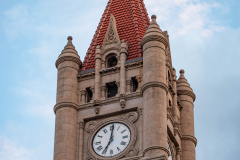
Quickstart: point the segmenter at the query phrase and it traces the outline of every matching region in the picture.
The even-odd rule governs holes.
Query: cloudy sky
[[[10,1],[1,1],[0,10],[0,66],[1,70],[0,82],[0,160],[51,160],[53,156],[54,120],[53,106],[55,105],[57,72],[55,65],[56,59],[67,42],[67,36],[73,36],[73,42],[82,60],[84,57],[108,0],[25,0],[12,0]],[[240,101],[240,74],[239,70],[240,58],[240,0],[145,0],[146,7],[149,15],[156,14],[158,22],[162,30],[168,30],[170,36],[173,65],[178,70],[185,69],[185,75],[197,96],[195,104],[195,130],[198,141],[196,152],[197,160],[214,160],[239,159],[240,127],[239,123]]]

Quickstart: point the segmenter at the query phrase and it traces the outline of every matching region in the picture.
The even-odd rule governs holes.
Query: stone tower
[[[150,22],[143,0],[109,0],[98,27],[86,55],[83,64],[80,58],[72,43],[72,37],[68,37],[68,42],[61,54],[56,62],[56,66],[58,70],[57,93],[57,100],[54,110],[56,117],[54,156],[54,160],[170,160],[195,160],[195,149],[197,142],[194,131],[194,107],[195,95],[184,75],[184,70],[180,70],[180,78],[177,80],[176,72],[172,65],[169,38],[167,31],[162,31],[156,21],[157,17],[153,15]]]

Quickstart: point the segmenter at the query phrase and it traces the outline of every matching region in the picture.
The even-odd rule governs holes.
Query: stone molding
[[[158,41],[162,43],[166,46],[168,46],[168,41],[166,40],[167,39],[159,35],[148,35],[150,36],[143,37],[143,38],[140,43],[141,46],[145,46],[143,45],[150,41]]]
[[[126,71],[127,70],[131,70],[136,68],[140,68],[143,67],[143,61],[137,61],[139,62],[128,63],[130,64],[125,64]]]
[[[78,109],[78,105],[76,103],[70,102],[59,102],[61,103],[57,103],[54,107],[54,112],[56,115],[56,111],[61,108],[67,107],[76,109],[77,111]]]
[[[116,67],[107,68],[103,70],[102,71],[101,69],[99,73],[101,74],[101,76],[112,74],[121,72],[120,71],[120,67],[118,67],[114,66]]]
[[[168,158],[164,155],[158,155],[160,156],[148,157],[144,157],[139,160],[167,160]]]
[[[91,73],[84,74],[82,75],[78,75],[78,82],[79,82],[90,79],[94,79],[95,77],[95,72],[91,72]]]
[[[167,85],[161,82],[153,81],[154,82],[149,82],[143,85],[141,89],[142,89],[142,93],[147,89],[151,87],[159,87],[163,89],[168,93],[168,89]]]
[[[197,139],[193,136],[189,135],[183,135],[181,138],[181,140],[185,140],[192,141],[195,145],[196,147],[197,143]]]
[[[159,149],[164,151],[167,152],[167,153],[169,157],[170,153],[168,149],[164,147],[160,146],[156,146],[158,145],[154,146],[150,146],[145,149],[144,148],[143,155],[145,155],[145,153],[153,149]]]
[[[66,61],[71,61],[77,63],[80,67],[82,64],[82,63],[80,59],[76,57],[72,56],[65,56],[58,58],[55,64],[57,69],[59,65],[59,64]]]
[[[86,95],[87,93],[88,92],[84,89],[80,90],[80,92],[81,95]]]
[[[180,95],[185,95],[189,96],[193,99],[193,103],[194,102],[196,98],[195,94],[191,91],[185,90],[177,90],[177,94]]]

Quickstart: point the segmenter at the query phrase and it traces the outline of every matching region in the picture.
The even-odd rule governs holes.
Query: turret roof
[[[142,51],[141,47],[140,42],[146,31],[150,22],[143,0],[109,0],[109,1],[103,14],[100,22],[91,43],[84,60],[82,70],[86,70],[90,69],[95,68],[95,62],[94,60],[95,56],[96,46],[102,46],[103,41],[109,24],[110,19],[110,15],[113,14],[116,20],[118,35],[119,33],[120,40],[124,40],[129,43],[129,47],[127,59],[132,59],[142,57]]]

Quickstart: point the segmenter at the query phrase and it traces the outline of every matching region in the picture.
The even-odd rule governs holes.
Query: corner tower
[[[57,98],[57,102],[54,108],[56,116],[54,155],[54,160],[173,160],[195,160],[195,151],[196,139],[194,136],[193,103],[195,99],[195,95],[186,80],[182,72],[179,80],[177,81],[176,71],[172,66],[171,53],[168,32],[162,31],[156,21],[157,17],[153,15],[150,22],[143,0],[109,0],[86,55],[83,64],[82,63],[72,43],[72,37],[68,37],[68,43],[60,55],[56,63],[58,71]]]

